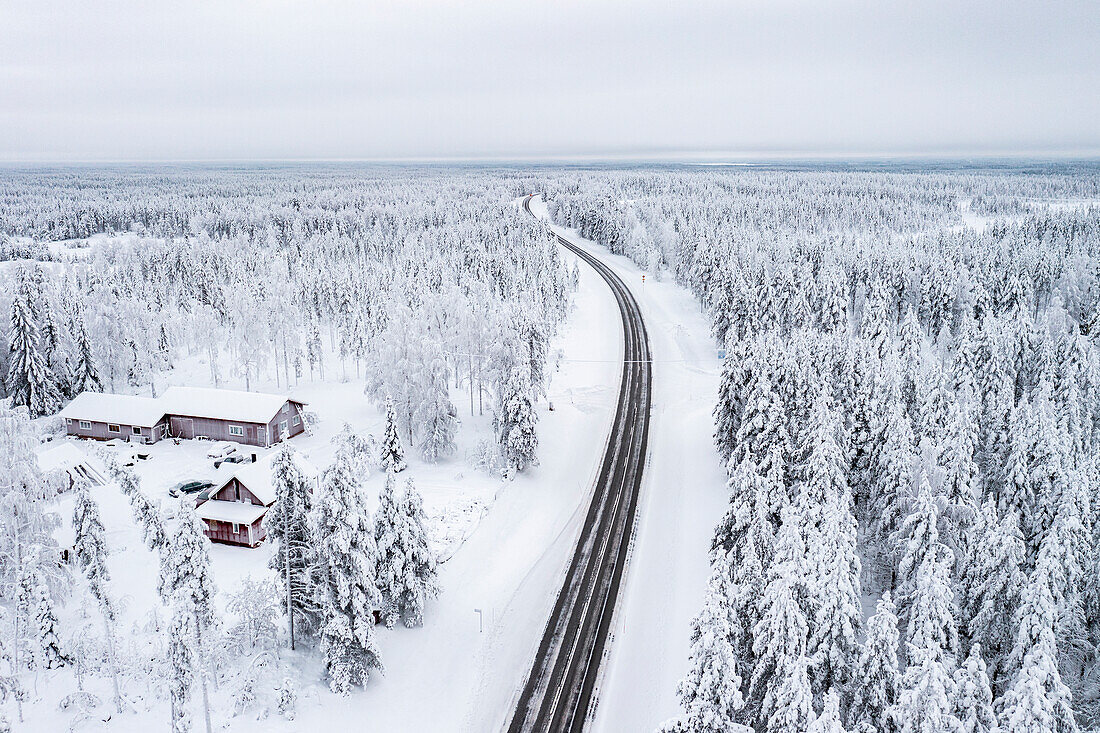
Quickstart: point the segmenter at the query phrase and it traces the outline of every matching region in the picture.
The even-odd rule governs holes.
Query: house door
[[[193,419],[182,417],[170,417],[171,427],[171,431],[174,436],[189,439],[194,437]]]

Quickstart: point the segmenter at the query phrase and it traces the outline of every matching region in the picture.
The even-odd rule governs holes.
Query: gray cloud
[[[741,0],[672,3],[653,0],[545,3],[406,0],[390,3],[292,2],[94,2],[0,0],[0,160],[50,160],[204,158],[524,156],[692,151],[835,153],[1097,151],[1100,145],[1100,8],[1090,0],[1051,3],[929,0],[917,3],[793,0]]]

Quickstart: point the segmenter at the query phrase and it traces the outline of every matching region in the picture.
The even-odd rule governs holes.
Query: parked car
[[[223,458],[237,451],[238,446],[236,444],[229,442],[218,442],[207,453],[207,457],[213,459]]]
[[[179,497],[185,495],[195,494],[209,488],[213,487],[215,483],[205,480],[192,480],[178,483],[169,490],[170,497]]]
[[[228,463],[237,464],[246,462],[248,460],[248,456],[239,452],[234,452],[224,457],[216,459],[213,464],[215,469],[219,468],[224,463]]]
[[[218,487],[216,484],[203,489],[195,494],[195,507],[199,506],[211,498],[212,494],[217,491]]]

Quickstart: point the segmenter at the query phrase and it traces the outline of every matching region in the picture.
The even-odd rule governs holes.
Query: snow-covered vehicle
[[[246,454],[239,452],[234,452],[222,457],[214,459],[214,468],[217,469],[224,463],[237,464],[246,462],[249,458]]]
[[[229,442],[220,442],[212,446],[210,450],[207,451],[207,457],[213,459],[222,459],[237,451],[239,445]]]
[[[178,497],[197,493],[210,488],[214,486],[214,483],[206,480],[191,480],[178,483],[169,490],[170,497]]]

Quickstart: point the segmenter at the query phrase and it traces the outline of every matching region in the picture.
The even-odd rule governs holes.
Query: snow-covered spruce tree
[[[966,660],[955,672],[951,701],[954,714],[961,724],[960,733],[993,733],[997,728],[997,722],[993,707],[993,699],[985,664],[981,657],[981,644],[973,644]]]
[[[284,600],[284,611],[287,616],[291,650],[295,648],[297,634],[312,635],[319,625],[319,610],[317,606],[314,579],[316,541],[309,521],[312,499],[309,482],[298,467],[293,448],[287,444],[282,447],[276,457],[272,469],[272,481],[275,492],[275,501],[263,520],[267,534],[277,545],[268,567],[275,571]]]
[[[822,690],[831,688],[844,689],[850,682],[859,651],[856,639],[862,620],[859,558],[856,554],[856,522],[850,510],[847,497],[832,495],[826,501],[821,524],[816,532],[815,547],[807,552],[812,580],[810,586],[816,596],[815,611],[810,627],[808,650],[815,689]]]
[[[110,576],[106,561],[109,553],[106,542],[104,526],[100,518],[98,507],[91,495],[87,482],[79,479],[74,486],[75,497],[73,519],[74,539],[73,550],[77,566],[87,579],[89,589],[96,601],[103,621],[108,665],[112,680],[114,701],[116,712],[122,712],[122,703],[119,685],[114,628],[115,608],[108,586]]]
[[[34,298],[29,280],[23,279],[11,303],[10,321],[8,370],[5,383],[8,395],[15,406],[25,406],[32,417],[38,417],[56,412],[61,407],[60,395],[52,373],[41,350],[38,328],[34,311]]]
[[[792,505],[784,509],[783,522],[776,538],[773,558],[768,570],[768,584],[760,601],[760,618],[753,630],[753,672],[749,689],[748,705],[750,714],[758,727],[765,727],[778,713],[780,705],[802,705],[795,697],[801,691],[793,688],[785,691],[786,701],[780,701],[780,688],[786,678],[795,676],[801,667],[801,676],[806,679],[806,696],[812,696],[805,667],[809,663],[805,656],[807,633],[807,621],[800,603],[806,592],[805,583],[808,573],[805,561],[805,541],[798,507]]]
[[[99,377],[99,371],[96,367],[96,358],[91,349],[91,341],[88,337],[88,328],[82,316],[79,322],[76,341],[77,355],[76,363],[72,366],[73,380],[72,391],[74,396],[83,392],[102,392],[103,384]]]
[[[1009,512],[1013,512],[1022,518],[1031,514],[1035,505],[1035,498],[1032,494],[1029,464],[1033,439],[1031,425],[1030,406],[1027,401],[1022,401],[1011,409],[1009,414],[1002,482],[991,487],[998,504],[999,512],[1003,515]],[[1021,520],[1021,531],[1025,527]]]
[[[1058,667],[1057,648],[1054,630],[1056,609],[1052,589],[1052,571],[1050,555],[1042,554],[1026,585],[1019,608],[1016,640],[1009,662],[1016,671],[1013,681],[999,701],[1001,729],[1015,733],[1074,733],[1078,729],[1070,702],[1071,692],[1061,679]]]
[[[1024,544],[1015,512],[1010,510],[1003,518],[998,519],[990,501],[982,510],[982,519],[976,528],[981,534],[973,539],[967,565],[961,578],[965,617],[969,619],[967,630],[973,644],[980,645],[988,662],[994,690],[1001,691],[1007,679],[1005,665],[1014,635],[1014,617],[1021,592],[1026,584],[1026,575],[1023,570]]]
[[[919,441],[928,440],[937,451],[937,460],[945,445],[951,408],[952,396],[948,373],[938,362],[930,365],[924,372],[918,389],[921,400],[918,419],[915,423]]]
[[[181,601],[174,605],[168,632],[168,688],[170,704],[170,733],[191,733],[192,729],[189,705],[195,677],[194,614],[187,604]]]
[[[913,487],[915,452],[913,432],[901,398],[899,386],[895,381],[885,397],[875,434],[882,443],[873,472],[871,499],[874,522],[872,529],[876,555],[881,568],[892,581],[900,556],[895,539],[904,519],[908,514],[915,494]]]
[[[950,552],[941,546],[941,553],[927,553],[912,581],[912,594],[910,598],[907,647],[908,665],[902,679],[894,714],[900,733],[932,733],[936,731],[953,730],[958,724],[950,704],[956,632],[952,610],[953,597],[949,583]]]
[[[718,553],[715,558],[702,609],[692,622],[690,666],[687,676],[679,682],[678,693],[684,713],[681,717],[662,726],[663,731],[691,731],[697,733],[721,733],[742,729],[737,722],[739,711],[745,706],[741,688],[744,665],[731,641],[737,621],[731,614],[730,599],[735,594],[731,586],[731,569],[725,553]]]
[[[392,471],[397,474],[406,469],[407,465],[404,456],[404,451],[401,445],[392,398],[387,396],[385,404],[386,418],[386,426],[381,445],[380,463],[383,471]]]
[[[761,474],[766,474],[771,467],[769,463],[773,458],[788,460],[792,452],[792,443],[786,428],[788,419],[783,406],[772,386],[768,366],[760,360],[757,366],[756,376],[747,395],[731,458],[731,465],[736,465],[746,459],[753,460]],[[781,507],[775,507],[776,515]]]
[[[521,472],[530,465],[537,464],[538,439],[535,427],[538,417],[534,409],[532,390],[526,370],[519,366],[514,366],[509,372],[502,385],[497,413],[494,420],[499,444],[510,473]]]
[[[746,398],[755,370],[758,366],[758,351],[754,348],[755,342],[749,339],[732,339],[726,343],[726,357],[723,362],[717,403],[714,409],[715,427],[714,439],[717,450],[722,461],[728,462],[736,445]]]
[[[901,368],[902,377],[901,395],[911,422],[916,422],[920,415],[921,394],[920,373],[923,361],[924,336],[917,319],[915,310],[910,303],[906,309],[899,331]]]
[[[836,692],[831,689],[824,694],[822,705],[822,711],[809,726],[806,733],[848,733],[842,722],[839,706],[839,698]]]
[[[33,658],[37,667],[41,669],[55,669],[66,665],[67,656],[62,653],[58,637],[57,620],[53,606],[53,600],[45,583],[34,584],[31,629],[35,641]]]
[[[950,403],[947,428],[944,445],[940,452],[945,472],[944,492],[947,506],[947,515],[953,536],[947,539],[949,545],[957,548],[961,547],[965,530],[979,504],[979,494],[977,468],[975,457],[978,427],[974,417],[972,398],[973,386],[957,388]]]
[[[216,593],[209,557],[209,541],[204,535],[202,522],[195,513],[191,503],[187,502],[180,505],[175,531],[162,555],[159,592],[163,601],[181,612],[189,612],[192,617],[190,629],[193,634],[192,642],[202,698],[206,732],[211,733],[212,727],[207,682],[209,677],[207,641],[211,641],[218,622],[217,612],[214,601]]]
[[[911,514],[907,517],[898,534],[898,541],[903,548],[899,569],[900,616],[907,640],[912,641],[914,629],[912,625],[917,605],[925,601],[937,603],[935,614],[931,608],[924,611],[934,614],[924,618],[922,622],[939,625],[923,630],[934,635],[941,651],[952,653],[956,650],[956,633],[953,620],[948,625],[942,615],[946,609],[938,605],[943,599],[930,597],[928,593],[932,590],[927,584],[932,580],[937,581],[935,592],[946,590],[950,597],[946,600],[948,612],[953,601],[949,588],[939,588],[948,581],[940,578],[939,567],[945,562],[949,563],[950,551],[940,542],[939,525],[940,502],[933,495],[926,471],[922,471],[917,497]]]
[[[386,480],[379,497],[374,526],[374,535],[377,554],[377,563],[375,577],[380,597],[380,613],[382,621],[391,629],[400,617],[399,603],[403,590],[404,567],[405,563],[403,529],[404,521],[395,492],[396,481],[394,473],[391,469],[387,474]]]
[[[374,637],[374,611],[380,607],[380,598],[375,581],[376,554],[373,532],[362,489],[351,462],[352,458],[346,451],[338,451],[333,465],[324,473],[319,494],[315,499],[310,518],[316,543],[316,589],[321,610],[320,645],[330,689],[335,693],[346,695],[354,685],[366,685],[370,671],[382,667]]]
[[[896,733],[897,727],[891,716],[892,709],[897,699],[899,676],[897,656],[899,637],[895,607],[887,591],[876,605],[876,612],[868,621],[866,639],[853,677],[848,723],[854,733]]]
[[[436,560],[429,545],[422,497],[410,477],[406,482],[404,493],[399,503],[405,538],[403,588],[398,598],[398,609],[406,627],[414,627],[423,625],[423,613],[427,600],[438,596],[440,591],[437,576]]]
[[[771,494],[766,487],[775,477],[760,477],[751,461],[746,460],[741,463],[730,477],[730,508],[717,527],[711,551],[712,563],[716,562],[719,555],[725,556],[732,573],[731,594],[729,600],[731,624],[730,641],[747,674],[753,663],[753,630],[760,617],[759,602],[766,586],[766,569],[770,562],[775,531],[770,523],[768,498]]]
[[[807,433],[809,458],[802,470],[804,480],[800,487],[799,507],[806,547],[806,596],[803,608],[809,620],[809,635],[806,649],[815,691],[822,693],[827,689],[846,685],[857,654],[856,636],[860,623],[860,565],[855,553],[856,521],[850,510],[851,499],[846,476],[847,462],[837,441],[839,426],[831,403],[830,388],[827,383],[820,391],[814,410],[813,425]]]
[[[767,720],[764,728],[767,733],[800,733],[807,730],[814,716],[813,707],[813,695],[808,674],[809,660],[803,655],[794,660],[786,663],[780,671],[774,700],[773,712]]]

